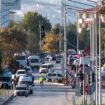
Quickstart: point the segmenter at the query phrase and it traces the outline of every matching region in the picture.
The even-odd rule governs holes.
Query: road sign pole
[[[42,51],[42,47],[40,46],[42,46],[41,33],[41,24],[39,20],[39,41],[40,53]]]
[[[85,97],[86,99],[85,94],[85,71],[84,62],[83,65],[83,105],[86,105],[86,102]],[[83,57],[83,63],[85,59],[85,58],[84,54]]]

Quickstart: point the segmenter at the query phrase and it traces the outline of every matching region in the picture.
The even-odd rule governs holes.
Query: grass
[[[2,95],[4,91],[4,89],[0,89],[0,95]]]

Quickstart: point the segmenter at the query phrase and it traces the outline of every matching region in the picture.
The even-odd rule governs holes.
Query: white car
[[[17,70],[17,71],[15,75],[17,77],[23,76],[28,74],[27,73],[25,69],[21,69]]]
[[[15,90],[14,91],[14,96],[20,95],[24,95],[24,96],[28,97],[29,93],[29,89],[28,85],[24,84],[20,84],[18,85],[17,85]]]
[[[46,64],[42,64],[39,69],[39,73],[43,73],[54,72],[54,65],[51,63],[44,63]]]
[[[63,75],[60,73],[54,72],[52,73],[48,73],[46,77],[46,81],[49,82],[62,82],[63,80]]]
[[[33,87],[34,85],[32,76],[31,76],[25,75],[27,76],[22,76],[19,78],[18,85],[21,84],[27,84],[29,87],[29,93],[32,94],[33,94]]]

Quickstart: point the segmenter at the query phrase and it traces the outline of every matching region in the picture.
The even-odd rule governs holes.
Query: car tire
[[[33,94],[33,90],[30,90],[30,94]]]
[[[28,94],[26,94],[26,97],[28,97]]]

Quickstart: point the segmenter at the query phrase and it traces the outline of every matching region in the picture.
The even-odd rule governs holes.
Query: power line
[[[88,4],[81,2],[73,0],[69,0],[69,1],[74,2],[80,4],[87,6],[94,7],[94,5]]]
[[[67,5],[68,7],[72,9],[71,7],[74,7],[75,10],[79,10],[80,8],[80,10],[85,8],[76,7],[78,6]]]

